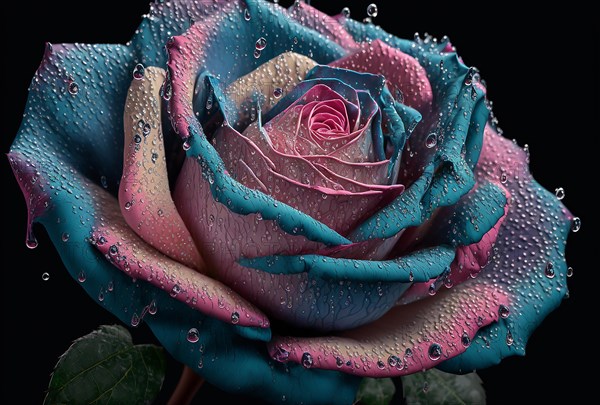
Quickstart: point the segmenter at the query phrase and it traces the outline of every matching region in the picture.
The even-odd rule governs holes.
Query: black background
[[[583,218],[582,231],[570,236],[567,257],[576,273],[569,281],[571,298],[549,316],[530,339],[526,357],[505,359],[499,366],[480,371],[490,404],[519,403],[589,403],[595,396],[595,388],[587,379],[599,358],[599,344],[589,326],[598,322],[597,304],[588,304],[597,277],[591,278],[597,266],[590,254],[593,228],[589,189],[595,190],[599,182],[596,161],[592,152],[598,147],[598,116],[599,33],[591,9],[577,7],[572,3],[554,8],[547,1],[542,8],[529,11],[504,7],[487,11],[471,3],[446,2],[441,9],[428,3],[401,6],[379,2],[379,15],[374,21],[388,31],[402,37],[412,38],[414,32],[427,32],[437,37],[448,35],[467,64],[477,66],[488,85],[488,94],[505,135],[530,145],[532,171],[540,183],[550,190],[560,186],[566,189],[565,203],[574,214]],[[23,199],[5,158],[2,162],[2,287],[3,359],[2,403],[41,403],[54,364],[73,339],[88,333],[103,323],[116,323],[116,318],[96,305],[67,273],[42,227],[35,227],[40,246],[31,252],[25,245],[26,211]],[[1,128],[2,151],[6,152],[17,131],[25,104],[28,84],[42,57],[45,42],[123,43],[129,40],[147,9],[147,1],[106,0],[95,2],[60,0],[31,3],[21,0],[4,10],[2,53]],[[363,19],[369,1],[335,1],[315,0],[311,4],[331,14],[338,13],[343,6],[350,6],[354,18]],[[205,385],[195,403],[251,403],[249,399],[231,396]],[[179,366],[170,359],[168,374],[158,403],[164,403],[178,380]],[[154,341],[151,334],[144,326],[132,331],[137,343]],[[43,272],[50,272],[50,281],[41,281]]]

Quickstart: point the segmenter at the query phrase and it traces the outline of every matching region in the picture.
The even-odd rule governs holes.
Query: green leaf
[[[467,404],[471,405],[475,404],[479,405],[487,403],[484,389],[482,385],[482,381],[475,372],[463,375],[457,375],[443,372],[436,369],[431,369],[424,372],[409,375],[402,377],[402,383],[404,391],[404,396],[407,405],[446,404]]]
[[[60,358],[52,374],[44,405],[65,404],[142,404],[151,403],[160,390],[166,370],[166,359],[162,348],[154,345],[133,345],[131,336],[125,327],[114,325],[103,325],[97,330],[76,340]]]
[[[390,378],[364,378],[359,387],[356,398],[356,401],[366,405],[388,405],[391,401],[395,392],[395,388],[394,384]]]

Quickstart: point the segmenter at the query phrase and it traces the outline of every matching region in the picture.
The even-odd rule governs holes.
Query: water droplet
[[[112,292],[114,289],[114,283],[113,281],[109,281],[109,283],[107,285],[107,290],[108,292]]]
[[[508,307],[504,305],[500,305],[498,312],[499,316],[504,319],[508,318],[509,314],[510,316],[510,311]]]
[[[49,273],[48,272],[44,272],[42,275],[42,280],[44,281],[48,281],[50,277]]]
[[[283,92],[282,88],[280,87],[276,87],[273,92],[273,96],[276,98],[280,98],[282,96]]]
[[[385,368],[385,364],[382,360],[378,360],[377,363],[377,367],[382,370]]]
[[[429,358],[433,361],[439,360],[441,358],[442,352],[442,348],[439,344],[435,343],[431,344],[428,350],[428,354]]]
[[[207,111],[210,111],[213,107],[213,96],[212,92],[208,94],[206,101],[205,107]]]
[[[70,234],[66,232],[64,232],[63,234],[62,232],[61,239],[63,242],[67,242],[69,240],[70,236]]]
[[[261,55],[261,51],[259,49],[255,49],[253,55],[255,56],[253,57],[258,59]]]
[[[572,277],[574,273],[573,267],[568,267],[567,272],[567,277]]]
[[[131,322],[131,326],[136,327],[139,325],[140,321],[140,319],[137,313],[135,313],[132,315]]]
[[[545,274],[547,278],[551,279],[555,277],[555,272],[554,267],[552,262],[548,262],[546,265],[545,270]]]
[[[427,394],[429,389],[429,385],[427,381],[426,380],[423,384],[423,385],[422,389],[423,393]]]
[[[349,7],[344,7],[341,12],[344,17],[346,18],[350,18],[351,12]]]
[[[152,300],[149,305],[148,308],[148,313],[152,315],[155,315],[157,312],[157,305],[155,300]]]
[[[362,22],[366,24],[370,24],[372,23],[372,19],[369,17],[367,17],[363,19]]]
[[[86,281],[86,275],[84,271],[82,270],[81,270],[78,275],[78,280],[81,284],[82,283]]]
[[[282,347],[278,347],[273,355],[273,359],[279,362],[283,363],[288,361],[289,356],[289,352],[283,348]]]
[[[101,302],[103,302],[105,297],[104,296],[104,290],[101,288],[98,295],[98,300]]]
[[[412,270],[410,270],[409,275],[409,281],[412,282],[414,281],[414,275]]]
[[[187,137],[189,138],[186,138],[182,146],[182,147],[184,151],[188,151],[191,147],[191,137]]]
[[[398,356],[392,355],[388,357],[388,363],[390,367],[399,369],[402,367],[402,363],[401,359]]]
[[[177,284],[175,284],[172,288],[170,294],[171,297],[176,297],[181,291],[181,287]]]
[[[506,343],[509,347],[510,346],[514,343],[514,339],[511,332],[509,331],[508,330],[506,337]]]
[[[307,369],[312,367],[313,363],[313,359],[310,353],[306,352],[302,354],[301,362],[302,366]]]
[[[115,245],[111,245],[109,248],[109,254],[112,256],[114,256],[118,254],[118,247]]]
[[[73,81],[71,81],[68,86],[68,91],[71,95],[75,95],[78,94],[79,90],[79,87],[77,83]]]
[[[245,21],[249,21],[251,20],[251,16],[250,12],[246,7],[244,10],[244,17]]]
[[[340,368],[342,367],[344,363],[342,359],[340,357],[336,357],[336,365],[339,369]]]
[[[405,352],[405,357],[412,357],[413,355],[413,353],[411,349],[409,348],[407,348]]]
[[[255,45],[255,49],[262,51],[266,46],[267,45],[267,41],[264,37],[260,37],[256,42]]]
[[[574,217],[572,221],[571,228],[571,229],[573,232],[577,232],[580,230],[581,226],[581,219],[578,217]]]
[[[103,175],[100,177],[100,181],[103,188],[106,189],[108,188],[108,184],[107,177]]]
[[[507,176],[505,172],[501,172],[500,178],[500,182],[503,184],[505,184],[507,181]]]
[[[435,295],[437,291],[436,290],[435,283],[433,283],[429,286],[428,293],[430,296],[434,296]]]
[[[372,3],[367,7],[367,15],[370,17],[377,17],[378,13],[378,8],[376,4]]]
[[[555,194],[558,200],[560,200],[564,199],[565,195],[565,191],[564,188],[560,187],[559,187],[555,189]]]
[[[138,63],[134,68],[133,73],[133,78],[137,80],[141,80],[144,76],[145,70],[144,66],[142,64]]]
[[[231,321],[234,325],[235,324],[239,323],[240,316],[238,312],[233,312],[231,315]]]
[[[464,347],[468,347],[471,343],[471,339],[465,331],[461,337],[461,342]]]
[[[432,148],[436,146],[437,144],[438,138],[436,133],[435,132],[431,132],[426,138],[425,142],[425,146],[428,148]]]
[[[151,131],[151,125],[149,123],[145,123],[143,126],[142,131],[144,136],[148,136]]]
[[[293,38],[293,42],[294,44],[298,44],[299,41],[297,37],[295,35]]]
[[[199,341],[200,335],[199,337],[199,332],[197,328],[192,328],[188,330],[187,335],[187,341],[191,343],[195,343]]]

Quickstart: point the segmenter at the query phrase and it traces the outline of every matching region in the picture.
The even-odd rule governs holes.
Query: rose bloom
[[[261,396],[271,402],[352,403],[361,377],[396,377],[435,367],[458,374],[494,364],[506,356],[523,353],[530,333],[561,301],[566,291],[565,242],[570,229],[581,225],[558,200],[535,182],[527,170],[527,153],[496,131],[478,71],[464,65],[447,39],[399,39],[370,24],[362,24],[344,16],[330,17],[300,2],[288,10],[263,1],[171,1],[153,5],[129,45],[49,45],[32,83],[23,123],[8,155],[28,205],[29,225],[36,220],[45,226],[68,270],[94,300],[133,327],[145,321],[165,348],[177,359],[221,389]],[[28,245],[37,243],[30,231]]]

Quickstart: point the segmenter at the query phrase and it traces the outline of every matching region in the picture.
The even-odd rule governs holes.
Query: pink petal
[[[175,260],[200,271],[204,271],[204,263],[196,248],[191,236],[174,205],[169,188],[161,123],[161,101],[159,92],[166,73],[161,69],[148,66],[143,77],[132,81],[126,101],[124,117],[125,134],[124,139],[124,168],[119,190],[119,201],[122,215],[127,223],[139,236],[156,249]]]
[[[389,377],[410,374],[433,367],[447,359],[464,352],[479,329],[497,320],[500,307],[508,305],[508,297],[491,286],[474,286],[470,288],[460,286],[430,298],[404,306],[394,308],[381,318],[369,324],[343,333],[338,336],[306,338],[276,337],[269,345],[270,352],[275,359],[284,359],[302,364],[306,367],[335,370],[365,377]]]
[[[432,110],[433,93],[425,70],[415,58],[387,45],[378,39],[370,43],[361,43],[361,49],[341,59],[334,61],[329,65],[357,71],[383,75],[386,79],[393,95],[396,88],[402,92],[405,104],[416,109],[424,115]]]
[[[208,276],[199,273],[193,269],[167,257],[149,245],[132,231],[121,215],[117,202],[104,192],[97,193],[99,201],[96,208],[100,211],[97,214],[98,221],[95,226],[92,236],[97,248],[118,268],[135,278],[147,281],[167,292],[173,297],[206,314],[226,322],[247,326],[269,327],[269,319],[251,304],[239,296],[228,287]]]
[[[220,129],[216,137],[216,148],[230,174],[247,187],[263,191],[280,201],[291,206],[321,222],[343,235],[350,231],[359,223],[389,201],[401,194],[404,189],[404,185],[380,186],[359,185],[364,191],[354,192],[341,189],[327,188],[332,183],[318,171],[297,171],[302,177],[302,181],[308,181],[309,185],[276,172],[277,166],[283,167],[286,162],[281,162],[277,165],[273,164],[256,145],[233,129],[227,126]],[[245,131],[259,131],[256,123]],[[311,167],[311,163],[305,162],[304,167]],[[254,139],[261,135],[254,135]],[[357,188],[360,183],[355,183]]]

